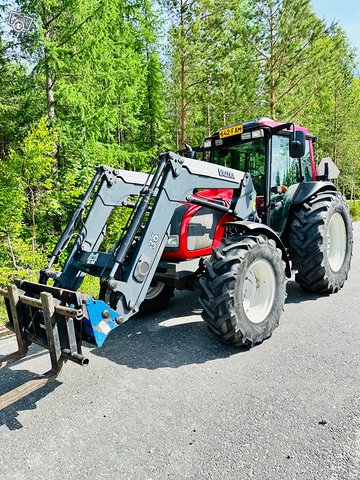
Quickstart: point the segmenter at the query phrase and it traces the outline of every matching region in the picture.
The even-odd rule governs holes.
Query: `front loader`
[[[34,343],[49,351],[51,363],[49,372],[0,397],[0,410],[53,380],[68,359],[84,366],[88,363],[81,350],[82,341],[101,347],[110,332],[136,314],[150,313],[166,306],[177,288],[198,291],[204,319],[212,330],[226,343],[251,347],[269,337],[278,324],[286,296],[286,278],[291,276],[291,265],[298,271],[296,279],[303,287],[319,292],[338,291],[345,282],[350,266],[352,247],[351,219],[345,202],[328,179],[334,166],[329,159],[317,173],[314,164],[312,145],[315,140],[305,129],[289,124],[279,124],[267,119],[259,119],[223,128],[207,139],[202,146],[177,153],[162,154],[152,175],[100,166],[87,191],[55,248],[48,264],[40,273],[38,283],[20,280],[0,291],[4,298],[9,318],[9,328],[15,332],[19,351],[0,360],[0,366],[11,363],[26,355],[29,345]],[[103,250],[107,221],[116,208],[128,209],[130,214],[119,238],[110,250]],[[98,299],[78,292],[86,274],[98,277],[100,285]],[[60,256],[70,246],[70,253],[61,271],[54,270]]]

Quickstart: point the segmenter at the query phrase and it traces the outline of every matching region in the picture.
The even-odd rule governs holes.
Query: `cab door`
[[[280,235],[283,233],[285,227],[293,197],[301,182],[312,180],[312,176],[310,152],[310,140],[306,140],[306,148],[304,157],[298,159],[290,157],[289,150],[290,135],[273,135],[271,138],[271,154],[270,177],[270,225],[273,230]]]

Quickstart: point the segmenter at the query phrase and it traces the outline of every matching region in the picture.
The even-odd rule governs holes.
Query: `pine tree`
[[[316,60],[319,51],[318,47],[320,39],[325,35],[324,25],[312,10],[310,0],[260,0],[254,5],[255,13],[250,24],[252,30],[246,37],[246,44],[257,52],[257,56],[262,69],[264,104],[264,113],[274,119],[288,120],[294,118],[305,106],[304,97],[299,98],[298,93],[306,82],[308,78],[312,76],[317,67]],[[311,101],[312,95],[307,92],[307,102]],[[255,35],[250,34],[255,30]]]

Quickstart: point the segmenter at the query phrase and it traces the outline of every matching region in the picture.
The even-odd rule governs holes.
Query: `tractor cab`
[[[262,118],[258,120],[252,120],[222,128],[204,141],[204,159],[219,165],[250,173],[257,195],[256,206],[261,222],[271,226],[278,234],[282,234],[288,217],[288,210],[300,183],[316,181],[316,174],[312,144],[317,139],[304,128],[297,126],[275,122],[267,118]]]
[[[316,181],[316,173],[313,155],[312,141],[317,140],[305,128],[293,125],[275,122],[267,118],[261,118],[223,127],[205,140],[203,147],[192,148],[186,144],[186,149],[178,152],[187,157],[194,158],[196,154],[202,152],[204,160],[222,167],[227,167],[238,171],[250,173],[256,194],[256,211],[259,222],[269,226],[279,235],[283,235],[289,216],[289,210],[302,183]],[[224,224],[231,219],[230,215],[185,201],[176,211],[170,225],[170,240],[164,251],[163,259],[175,261],[202,256],[210,255],[213,247],[219,246],[224,234]],[[231,202],[235,191],[222,189],[214,190],[200,190],[194,195],[228,206]],[[218,175],[222,175],[221,168]]]

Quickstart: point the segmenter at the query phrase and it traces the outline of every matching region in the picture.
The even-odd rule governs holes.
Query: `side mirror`
[[[300,131],[296,131],[292,133],[290,137],[289,150],[290,157],[295,158],[300,158],[304,156],[305,155],[306,141],[306,136],[304,132]]]
[[[317,179],[319,180],[323,180],[334,179],[338,177],[340,173],[340,171],[336,165],[332,160],[331,158],[327,157],[322,159],[316,169]]]
[[[185,143],[185,152],[184,156],[188,158],[194,159],[195,157],[195,152],[191,146],[189,144]]]

